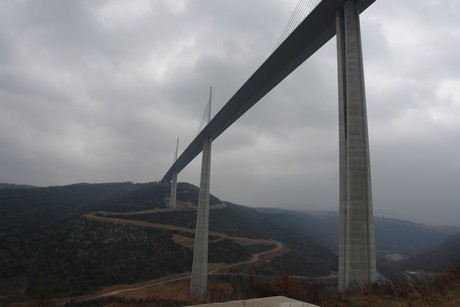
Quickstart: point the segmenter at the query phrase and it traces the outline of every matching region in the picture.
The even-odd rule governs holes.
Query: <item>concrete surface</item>
[[[346,1],[343,11],[338,10],[336,14],[338,60],[339,106],[340,196],[339,281],[339,291],[345,291],[351,287],[374,282],[376,278],[376,268],[371,181],[369,147],[366,104],[361,37],[359,18],[359,9],[356,1]]]
[[[210,185],[211,139],[207,137],[203,142],[203,153],[198,206],[194,248],[192,270],[190,291],[192,295],[197,296],[204,295],[207,291],[208,267],[208,243],[209,221],[209,207]]]
[[[193,307],[238,307],[242,306],[247,307],[316,307],[318,306],[296,300],[287,297],[281,296],[276,296],[274,297],[260,298],[254,299],[233,301],[220,303],[205,304],[197,305],[193,305]]]

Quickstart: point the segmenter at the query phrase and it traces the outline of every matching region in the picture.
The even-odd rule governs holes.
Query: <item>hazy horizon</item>
[[[322,212],[334,212],[338,213],[339,209],[332,206],[329,208],[320,207],[313,204],[307,203],[302,204],[302,203],[295,204],[291,203],[281,204],[269,204],[259,205],[238,203],[229,199],[223,199],[211,191],[211,194],[223,201],[229,202],[244,206],[256,208],[266,208],[283,209],[287,210],[311,212],[313,211]],[[374,217],[390,218],[422,224],[437,226],[451,226],[460,227],[460,223],[454,224],[446,224],[434,223],[428,219],[426,220],[417,220],[401,214],[396,211],[378,211],[374,210]],[[84,184],[102,184],[119,183],[130,182],[134,184],[146,184],[150,182],[132,182],[127,180],[125,181],[101,182],[78,182],[62,185],[41,186],[17,183],[0,182],[0,184],[6,184],[30,186],[36,188],[63,187],[61,186]],[[187,182],[179,182],[183,183],[191,184]]]
[[[195,136],[208,98],[209,85],[213,86],[213,116],[264,61],[272,51],[298,1],[256,0],[205,0],[199,1],[171,0],[95,1],[21,0],[0,2],[0,174],[0,181],[44,186],[63,185],[78,182],[107,182],[120,181],[144,182],[160,180],[171,164],[179,136],[179,155]],[[369,131],[374,212],[401,215],[415,221],[429,221],[433,224],[460,225],[460,73],[460,1],[378,0],[361,15],[361,23]],[[223,199],[251,206],[270,204],[311,204],[322,209],[338,208],[338,116],[336,43],[333,38],[212,143],[211,191]],[[201,159],[199,155],[179,176],[179,180],[198,185]]]

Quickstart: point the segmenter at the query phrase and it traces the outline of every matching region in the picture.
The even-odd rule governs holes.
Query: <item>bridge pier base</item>
[[[359,16],[359,9],[356,1],[347,1],[344,5],[344,10],[336,12],[339,95],[339,136],[340,166],[340,206],[339,210],[340,220],[339,255],[339,291],[343,292],[353,287],[371,283],[376,280],[376,268],[371,183],[368,133],[363,64]]]
[[[210,173],[211,151],[211,145],[212,141],[210,138],[206,138],[203,142],[203,149],[201,175],[199,195],[196,226],[191,280],[190,290],[191,296],[204,296],[207,292],[208,266],[208,242],[209,220],[209,208],[210,186]]]

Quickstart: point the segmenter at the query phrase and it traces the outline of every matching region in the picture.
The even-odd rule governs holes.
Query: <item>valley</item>
[[[38,300],[47,300],[59,304],[90,305],[101,301],[110,302],[130,300],[164,302],[178,304],[191,300],[188,296],[193,249],[198,188],[185,182],[178,185],[178,207],[175,211],[168,208],[169,186],[158,183],[135,184],[129,183],[81,184],[53,188],[11,187],[0,188],[0,209],[2,213],[0,259],[0,303],[7,305],[36,304]],[[248,297],[272,295],[306,287],[317,289],[312,295],[317,298],[334,290],[336,286],[338,235],[338,212],[315,212],[265,208],[252,208],[222,201],[212,195],[210,200],[209,267],[209,283],[215,300],[231,297]],[[392,279],[405,278],[407,269],[414,271],[428,267],[439,275],[457,253],[458,228],[441,226],[436,227],[397,220],[375,217],[378,270],[383,277]],[[450,257],[438,257],[437,250]]]
[[[181,274],[174,274],[151,280],[138,283],[123,285],[115,285],[106,287],[94,294],[72,297],[58,299],[53,301],[54,304],[63,305],[70,302],[81,302],[94,300],[112,296],[117,296],[125,298],[138,298],[148,299],[151,292],[146,290],[156,287],[172,284],[176,287],[184,281],[190,279],[190,272],[185,272]],[[209,263],[209,275],[226,275],[225,271],[236,267],[255,264],[261,261],[266,261],[282,254],[286,251],[284,245],[280,242],[272,240],[255,239],[240,237],[232,237],[222,233],[214,232],[210,232],[210,236],[215,238],[209,242],[214,243],[226,240],[231,240],[238,244],[248,246],[254,245],[256,246],[261,245],[269,247],[269,249],[251,254],[250,258],[234,263]],[[175,210],[167,209],[157,209],[134,212],[94,212],[85,214],[85,218],[102,223],[106,223],[130,225],[138,227],[145,227],[163,230],[173,231],[176,243],[189,248],[193,248],[193,238],[181,236],[177,234],[194,234],[194,229],[179,227],[174,225],[156,224],[137,220],[133,220],[110,217],[105,217],[105,215],[116,216],[131,216],[149,213],[168,212],[175,212]],[[161,297],[166,300],[176,298],[170,290],[163,293]],[[184,293],[184,298],[190,299],[188,293]],[[184,243],[184,237],[188,243]],[[177,242],[182,240],[182,244]],[[171,294],[169,297],[167,293]]]

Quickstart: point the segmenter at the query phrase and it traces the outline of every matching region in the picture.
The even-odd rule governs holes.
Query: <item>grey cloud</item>
[[[246,1],[224,0],[183,1],[181,5],[168,1],[90,1],[25,0],[0,2],[0,181],[45,185],[54,185],[85,181],[151,181],[160,179],[171,163],[176,137],[180,137],[180,150],[184,149],[194,137],[208,98],[209,85],[214,85],[213,114],[217,112],[270,54],[297,1]],[[394,212],[425,222],[458,224],[458,193],[455,188],[460,183],[458,107],[460,95],[455,86],[460,79],[458,38],[460,26],[457,20],[460,6],[456,0],[438,2],[379,0],[362,15],[363,40],[369,121],[375,212],[384,214]],[[225,199],[251,205],[291,205],[338,209],[338,157],[336,47],[332,39],[213,143],[212,192]],[[180,174],[179,179],[198,184],[200,157]]]

